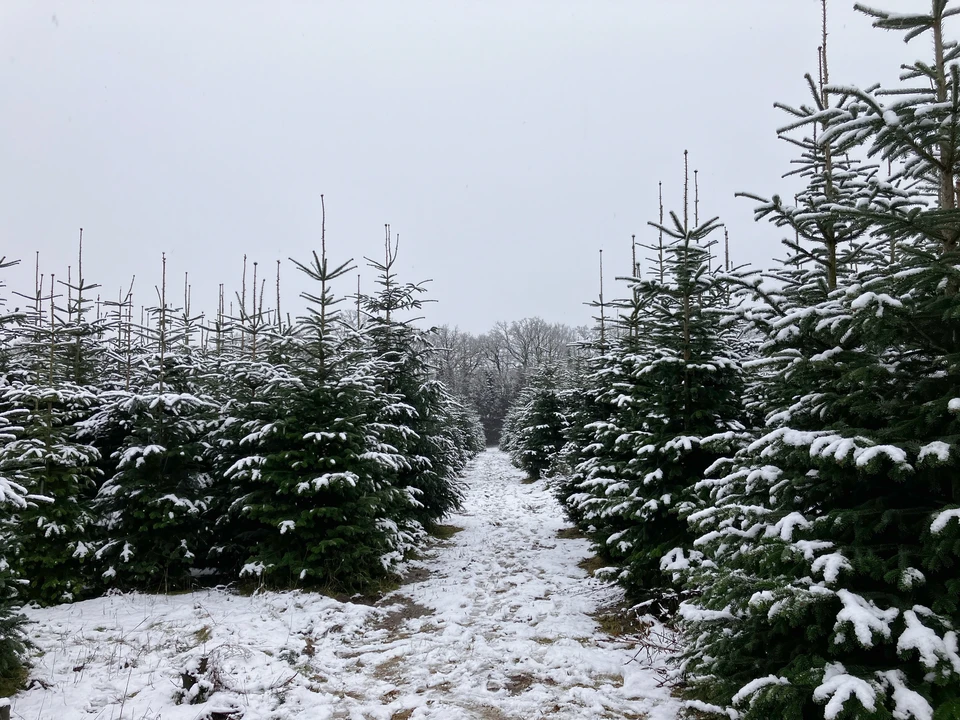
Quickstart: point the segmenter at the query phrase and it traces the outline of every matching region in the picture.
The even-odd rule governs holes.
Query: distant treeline
[[[545,364],[578,364],[585,352],[593,352],[585,347],[595,335],[594,327],[571,327],[561,323],[549,323],[537,317],[510,322],[499,322],[489,331],[477,336],[445,325],[436,329],[437,353],[434,357],[438,377],[451,392],[467,401],[478,413],[484,428],[487,445],[498,445],[505,416],[518,393],[524,386],[531,371]]]

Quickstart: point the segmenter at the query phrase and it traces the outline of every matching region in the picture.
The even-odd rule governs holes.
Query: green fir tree
[[[753,284],[756,305],[750,312],[764,336],[763,355],[772,372],[764,398],[766,431],[703,482],[714,502],[690,518],[708,561],[690,573],[690,582],[702,595],[682,608],[689,644],[685,668],[696,708],[750,720],[765,718],[960,718],[960,656],[957,651],[960,508],[954,447],[958,435],[956,245],[960,224],[954,189],[959,125],[957,47],[943,38],[943,20],[958,11],[942,0],[933,0],[930,14],[903,15],[862,8],[880,28],[905,30],[907,39],[932,35],[935,58],[907,67],[903,79],[922,81],[916,86],[868,92],[825,84],[819,107],[801,111],[797,126],[820,129],[819,139],[806,138],[809,188],[801,211],[773,202],[760,210],[808,241],[793,270],[784,269],[779,283]],[[878,178],[875,170],[837,163],[839,156],[860,149],[890,162],[891,178]]]

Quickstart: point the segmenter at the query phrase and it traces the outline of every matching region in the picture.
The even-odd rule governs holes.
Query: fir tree
[[[89,560],[96,548],[97,536],[91,504],[99,471],[97,466],[100,456],[94,446],[75,440],[76,423],[86,417],[97,404],[97,397],[88,390],[69,383],[61,383],[54,386],[18,384],[4,392],[3,399],[6,406],[23,409],[19,416],[20,432],[0,450],[0,467],[16,473],[25,483],[30,494],[44,499],[22,508],[16,516],[15,564],[19,575],[30,580],[23,593],[26,598],[47,604],[79,599],[87,590]]]
[[[382,440],[387,430],[374,420],[397,398],[380,393],[376,379],[364,370],[356,335],[341,322],[331,283],[353,270],[348,261],[336,267],[328,264],[324,229],[320,254],[314,253],[310,265],[294,261],[298,269],[319,285],[319,292],[302,294],[311,305],[289,347],[289,363],[272,369],[256,404],[244,407],[235,406],[236,449],[243,454],[225,472],[232,499],[228,526],[242,529],[237,538],[246,553],[240,574],[275,584],[357,588],[375,581],[392,569],[410,540],[397,520],[410,513],[411,498],[393,484],[404,458]]]
[[[18,546],[16,529],[13,525],[15,514],[28,508],[28,495],[25,481],[16,470],[12,472],[0,464],[0,695],[5,695],[15,690],[20,682],[26,647],[26,636],[23,629],[24,618],[19,612],[18,579],[14,571],[15,560],[13,556]],[[15,442],[22,429],[17,423],[18,411],[0,412],[0,453],[11,442]],[[18,317],[6,311],[4,297],[0,296],[0,357],[7,356],[10,337],[8,328]],[[0,256],[0,270],[17,264]],[[0,387],[4,387],[8,381],[3,367],[0,371]],[[5,285],[0,281],[0,291]]]
[[[419,319],[408,315],[423,308],[424,284],[400,283],[394,269],[400,240],[393,240],[387,225],[384,261],[368,260],[369,264],[378,274],[379,291],[362,299],[368,319],[363,332],[372,360],[368,370],[376,377],[381,392],[397,400],[386,405],[377,420],[384,425],[386,442],[403,458],[397,468],[397,482],[418,504],[412,518],[424,526],[437,522],[447,513],[458,508],[463,497],[458,478],[463,463],[457,439],[447,411],[452,401],[442,383],[436,379],[430,361],[435,349],[429,338],[412,324]]]
[[[76,425],[92,414],[98,403],[95,391],[81,383],[92,381],[91,368],[97,353],[95,339],[97,326],[87,320],[91,307],[86,294],[96,286],[88,285],[81,278],[77,284],[64,283],[68,295],[65,306],[57,306],[53,275],[51,278],[48,311],[19,326],[20,350],[30,354],[29,372],[21,373],[2,394],[2,405],[20,410],[21,433],[0,451],[0,465],[19,474],[31,494],[46,499],[23,508],[17,516],[16,563],[19,575],[30,580],[23,593],[29,599],[48,604],[77,599],[89,585],[86,568],[97,541],[91,506],[100,457],[95,447],[76,439]]]
[[[605,553],[624,567],[617,577],[632,597],[664,610],[675,605],[680,584],[675,572],[689,565],[692,542],[683,515],[695,506],[694,486],[713,462],[741,440],[744,429],[741,402],[743,377],[734,342],[739,331],[725,319],[724,290],[709,270],[710,236],[719,226],[715,219],[691,228],[685,212],[684,220],[671,213],[672,226],[654,225],[670,239],[662,248],[662,274],[658,265],[651,280],[632,279],[624,332],[612,347],[602,369],[601,399],[611,411],[605,420],[595,422],[591,454],[580,469],[582,495],[570,498],[580,506],[589,535]]]
[[[498,443],[502,430],[503,420],[509,408],[507,388],[503,387],[497,374],[491,369],[487,368],[482,373],[479,380],[473,388],[470,397],[472,404],[476,407],[485,430],[487,445],[494,445]]]
[[[274,363],[264,359],[256,360],[231,352],[216,361],[216,373],[221,379],[223,400],[216,425],[210,432],[210,461],[218,481],[214,487],[211,510],[213,539],[211,556],[220,575],[231,580],[237,577],[254,549],[271,530],[239,510],[235,503],[252,491],[260,478],[259,467],[265,457],[256,453],[267,445],[265,438],[273,432],[277,421],[285,414],[281,404],[300,387],[290,368],[283,362]]]
[[[582,492],[581,483],[597,467],[601,457],[603,444],[596,442],[611,413],[603,387],[608,375],[602,371],[608,359],[607,355],[592,355],[581,361],[571,370],[569,383],[559,393],[560,403],[565,409],[566,427],[563,434],[564,442],[553,458],[550,471],[554,493],[569,518],[581,527],[589,527],[593,524],[586,521],[586,508],[580,501],[589,499],[589,495]],[[593,348],[592,343],[583,343],[577,350],[581,353],[589,353]]]
[[[111,585],[165,590],[188,586],[200,552],[210,544],[205,514],[210,504],[211,477],[206,438],[217,405],[204,396],[199,355],[190,345],[191,323],[179,320],[168,302],[166,292],[166,259],[162,285],[158,292],[159,305],[150,311],[156,320],[152,348],[138,363],[130,390],[104,392],[104,408],[83,425],[83,433],[105,451],[113,461],[110,474],[99,490],[95,505],[106,538],[95,554],[103,567],[102,580]]]
[[[467,462],[481,452],[486,447],[486,439],[485,430],[478,412],[466,403],[450,394],[446,393],[443,399],[442,413],[446,420],[455,450],[456,457],[452,465],[459,470],[463,468]]]
[[[958,431],[955,402],[957,342],[955,249],[958,223],[953,178],[956,171],[958,118],[956,46],[943,39],[943,19],[957,11],[941,0],[933,0],[931,14],[900,15],[862,8],[881,28],[905,30],[907,40],[929,33],[934,37],[934,60],[906,67],[905,79],[922,78],[930,87],[871,92],[826,86],[839,101],[808,113],[806,124],[821,124],[818,153],[854,151],[859,143],[897,167],[889,181],[859,174],[846,193],[833,181],[834,194],[806,215],[774,208],[774,217],[800,232],[808,214],[818,215],[824,227],[848,228],[877,238],[849,267],[838,258],[832,277],[830,235],[809,233],[811,265],[776,293],[760,292],[770,310],[763,355],[776,373],[767,396],[767,431],[704,483],[715,504],[692,517],[709,560],[692,577],[703,596],[684,608],[690,644],[687,667],[694,694],[718,713],[738,712],[741,718],[960,718],[960,660],[956,647],[960,515],[953,447]],[[821,160],[812,177],[831,188],[831,166]]]
[[[546,365],[535,370],[505,419],[501,448],[509,453],[515,466],[528,473],[531,480],[539,480],[549,468],[564,444],[564,433],[568,425],[561,397],[561,371],[553,365]]]

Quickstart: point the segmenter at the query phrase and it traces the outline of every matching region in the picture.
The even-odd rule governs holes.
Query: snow
[[[765,533],[766,537],[774,537],[779,536],[783,541],[788,542],[792,541],[794,532],[797,528],[804,530],[810,528],[810,524],[799,512],[792,512],[774,525],[766,529]]]
[[[827,541],[819,541],[801,540],[793,543],[792,547],[799,551],[804,555],[805,559],[812,562],[818,552],[829,549],[834,548],[834,543]]]
[[[843,710],[845,703],[855,696],[867,711],[872,712],[876,710],[876,698],[874,688],[863,679],[847,674],[844,666],[839,663],[827,664],[822,683],[814,690],[814,701],[821,702],[827,701],[824,713],[824,720],[835,720]]]
[[[956,633],[952,631],[945,632],[943,639],[931,628],[923,624],[918,615],[930,613],[927,609],[916,606],[911,610],[904,611],[904,619],[907,627],[898,638],[897,648],[898,654],[905,655],[912,650],[916,650],[923,665],[932,670],[942,661],[952,666],[953,673],[960,674],[960,654],[958,654],[958,641]]]
[[[311,490],[317,491],[331,486],[336,483],[342,483],[351,487],[356,487],[359,478],[356,474],[348,471],[348,472],[327,473],[311,480],[302,482],[297,485],[297,492],[302,494]]]
[[[241,471],[246,469],[263,467],[267,461],[265,457],[261,456],[248,456],[238,460],[225,471],[224,476],[231,477]]]
[[[861,437],[846,437],[827,431],[802,431],[789,428],[777,428],[751,443],[746,450],[751,453],[760,451],[761,457],[769,457],[776,454],[778,443],[797,448],[809,446],[810,457],[830,458],[842,463],[851,454],[857,467],[866,467],[877,457],[885,456],[893,463],[906,470],[913,470],[907,462],[907,454],[903,449],[890,445],[874,445],[869,439]]]
[[[719,611],[712,610],[700,607],[692,603],[682,602],[679,608],[679,613],[682,618],[688,622],[709,622],[729,620],[733,620],[734,616],[729,606]]]
[[[836,583],[842,570],[852,570],[852,566],[848,560],[840,553],[829,553],[819,557],[812,563],[812,571],[822,573],[825,581],[830,584]]]
[[[928,456],[935,457],[939,462],[946,463],[949,459],[950,449],[950,445],[941,441],[934,441],[921,447],[918,459],[922,460]]]
[[[837,596],[845,606],[837,615],[835,630],[841,633],[844,623],[850,623],[859,642],[863,647],[868,648],[872,647],[874,634],[878,634],[888,639],[891,634],[890,624],[899,616],[899,611],[896,607],[883,610],[877,607],[872,601],[868,601],[858,594],[845,590],[837,590]]]
[[[26,503],[24,496],[28,493],[25,487],[1,476],[0,476],[0,504],[10,504],[19,508],[26,508]]]
[[[726,715],[732,720],[738,720],[740,713],[734,709],[730,708],[723,708],[719,706],[695,700],[691,700],[684,703],[685,707],[705,713],[717,715]]]
[[[899,585],[904,588],[908,589],[913,587],[922,585],[926,582],[926,578],[922,571],[912,567],[907,567],[901,574]]]
[[[690,569],[694,561],[701,561],[703,554],[696,551],[691,551],[685,552],[683,548],[678,547],[667,552],[660,561],[660,568],[665,572],[670,572],[677,573]],[[679,577],[675,573],[674,578]]]
[[[932,534],[938,534],[944,530],[951,519],[956,519],[960,522],[960,508],[956,508],[944,511],[943,511],[935,515],[930,527]]]
[[[861,310],[867,308],[873,304],[877,304],[876,317],[882,317],[885,305],[896,308],[903,308],[902,303],[889,295],[882,293],[865,292],[854,300],[851,304],[851,307],[856,310]]]
[[[893,717],[897,720],[933,720],[933,709],[927,701],[918,693],[906,687],[906,680],[903,671],[895,670],[877,673],[882,682],[892,688],[894,704]]]
[[[660,682],[656,669],[628,643],[602,634],[590,614],[620,597],[618,591],[590,577],[576,565],[590,555],[588,541],[556,537],[567,524],[545,481],[526,486],[503,453],[488,450],[470,465],[463,511],[447,520],[464,530],[429,549],[422,560],[408,563],[408,582],[373,606],[338,600],[310,592],[263,592],[247,597],[216,589],[172,596],[120,594],[53,608],[28,608],[29,634],[37,646],[32,689],[12,698],[13,717],[37,720],[71,717],[120,718],[179,720],[196,720],[231,711],[241,712],[244,720],[388,720],[397,716],[418,720],[458,720],[491,718],[564,719],[644,717],[648,720],[677,720],[681,705]],[[185,689],[184,675],[199,682]]]
[[[118,467],[122,468],[127,466],[134,461],[137,467],[141,467],[144,463],[144,459],[152,455],[163,455],[167,449],[159,445],[152,444],[142,447],[131,447],[121,453],[118,459]]]
[[[855,455],[855,462],[858,467],[865,467],[876,457],[884,455],[888,457],[892,462],[898,465],[905,465],[907,455],[902,449],[895,446],[887,445],[879,445],[859,450]]]
[[[788,685],[791,683],[785,678],[771,675],[766,677],[756,679],[745,685],[733,696],[732,701],[733,705],[739,705],[749,698],[752,701],[753,696],[763,688],[773,685]]]

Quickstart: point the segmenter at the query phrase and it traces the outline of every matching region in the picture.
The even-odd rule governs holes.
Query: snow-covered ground
[[[470,465],[465,510],[448,521],[464,530],[434,547],[423,561],[411,565],[412,581],[373,607],[302,592],[266,593],[246,597],[213,590],[173,596],[117,595],[50,609],[30,610],[31,635],[41,652],[32,671],[33,687],[12,699],[12,718],[70,720],[77,718],[148,720],[306,719],[383,720],[506,720],[612,718],[676,719],[679,705],[658,683],[652,667],[631,660],[635,653],[627,644],[602,635],[589,614],[616,595],[576,566],[590,554],[585,540],[558,539],[557,531],[566,526],[559,508],[542,482],[526,486],[501,452],[487,451]]]

